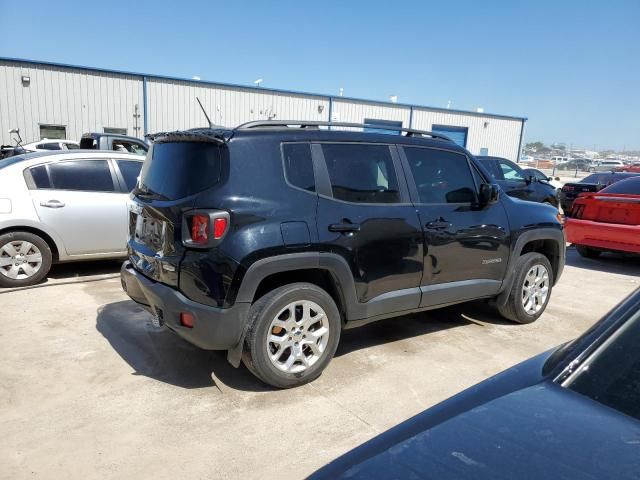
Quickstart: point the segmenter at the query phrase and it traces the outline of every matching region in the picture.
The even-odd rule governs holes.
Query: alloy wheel
[[[320,360],[327,346],[330,334],[329,323],[326,314],[322,308],[314,302],[306,300],[302,300],[289,303],[275,316],[270,325],[267,338],[267,353],[272,364],[278,369],[287,373],[297,373],[305,371]]]
[[[6,243],[0,247],[0,274],[12,280],[22,280],[27,279],[35,275],[41,268],[43,259],[42,254],[39,248],[28,241],[19,240]]]
[[[522,289],[522,304],[525,311],[528,315],[534,315],[540,311],[545,305],[549,292],[549,274],[546,267],[540,264],[536,264],[530,268],[525,277]]]

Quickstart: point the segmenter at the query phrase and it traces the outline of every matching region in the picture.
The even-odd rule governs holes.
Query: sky
[[[97,2],[76,1],[0,0],[2,19],[0,56],[83,65],[138,72],[250,85],[260,77],[266,87],[337,95],[341,87],[345,96],[381,100],[397,94],[398,102],[440,107],[471,110],[481,107],[487,112],[526,117],[525,141],[559,142],[590,149],[640,149],[640,0],[554,0],[362,1],[211,1],[152,2],[140,0]]]

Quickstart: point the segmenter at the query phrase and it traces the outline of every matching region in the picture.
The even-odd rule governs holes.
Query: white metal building
[[[92,131],[109,131],[141,137],[146,133],[206,126],[206,121],[196,101],[196,97],[200,98],[214,123],[229,127],[248,121],[261,119],[338,121],[389,125],[390,130],[398,126],[437,131],[446,134],[475,154],[488,154],[518,160],[526,118],[377,101],[193,80],[18,59],[0,58],[0,144],[13,144],[8,129],[18,127],[25,143],[47,138],[79,139],[82,133]]]

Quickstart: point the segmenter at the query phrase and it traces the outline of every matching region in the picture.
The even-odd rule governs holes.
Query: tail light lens
[[[230,218],[228,213],[224,211],[193,211],[185,213],[182,224],[182,241],[185,246],[197,248],[208,248],[212,247],[224,237],[229,228],[230,222]]]
[[[581,218],[584,212],[585,206],[584,204],[577,204],[579,205],[575,205],[572,211],[572,216],[575,218]]]
[[[191,239],[195,244],[204,245],[208,244],[209,236],[209,215],[195,215],[191,217]]]
[[[228,223],[228,218],[224,217],[214,218],[214,229],[213,227],[214,235],[214,239],[218,240],[223,237],[227,229]]]

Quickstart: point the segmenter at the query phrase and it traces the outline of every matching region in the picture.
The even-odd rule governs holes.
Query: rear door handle
[[[328,228],[330,232],[341,232],[339,233],[355,232],[360,230],[360,224],[354,223],[341,223],[337,224],[330,224]]]
[[[452,224],[446,221],[432,221],[427,223],[425,226],[428,229],[432,229],[437,230],[451,228]]]
[[[65,203],[58,200],[51,200],[44,202],[40,202],[41,207],[54,208],[61,208],[65,206]]]

